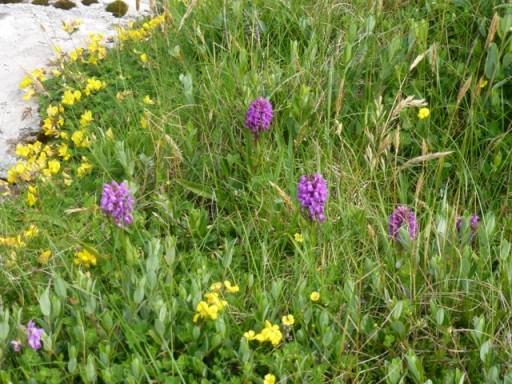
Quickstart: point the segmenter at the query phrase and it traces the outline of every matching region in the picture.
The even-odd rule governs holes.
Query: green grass
[[[206,2],[171,1],[161,7],[168,11],[165,28],[156,30],[148,41],[118,44],[98,66],[81,63],[67,64],[62,77],[45,81],[40,110],[60,102],[64,89],[83,89],[84,80],[93,76],[106,82],[106,88],[65,109],[62,131],[75,132],[82,112],[92,110],[95,119],[89,128],[92,146],[72,149],[72,156],[50,180],[37,179],[38,202],[28,208],[24,183],[1,205],[2,235],[12,236],[35,224],[40,232],[22,248],[2,247],[0,273],[0,377],[2,382],[175,383],[259,383],[270,372],[282,383],[304,382],[415,383],[511,383],[512,264],[510,207],[512,92],[512,7],[500,1],[357,1],[214,1]],[[128,180],[136,198],[135,223],[124,229],[117,228],[98,208],[103,183]],[[312,223],[301,211],[295,196],[299,176],[320,171],[329,184],[325,223]],[[239,293],[225,295],[228,305],[215,320],[192,321],[196,306],[213,282],[228,280],[239,285]],[[415,209],[420,229],[418,238],[403,246],[389,239],[387,218],[399,203]],[[255,97],[268,96],[275,110],[271,128],[256,141],[244,126],[246,107]],[[247,330],[261,331],[266,319],[279,326],[285,314],[294,314],[295,325],[281,328],[284,338],[277,347],[244,339]],[[45,332],[41,351],[26,347],[24,326],[32,318]],[[468,229],[460,236],[455,229],[456,217],[477,214],[482,218],[473,242]],[[96,267],[74,266],[74,253],[83,247],[98,255]],[[75,175],[83,155],[93,164],[93,171],[81,179]],[[420,121],[417,116],[421,98],[429,105],[431,117]],[[47,248],[54,252],[47,265],[38,262],[38,255]],[[25,344],[20,353],[13,352],[9,341],[19,339]],[[64,185],[63,171],[74,179],[70,187]],[[494,35],[491,21],[494,14],[500,19]],[[148,106],[141,101],[148,94],[156,103]],[[310,301],[312,291],[320,292],[319,302]],[[41,137],[54,147],[63,141]],[[295,232],[304,235],[304,243],[294,241]],[[150,61],[142,64],[140,54],[146,53]]]

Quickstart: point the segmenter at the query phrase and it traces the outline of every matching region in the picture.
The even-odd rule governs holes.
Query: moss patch
[[[69,0],[59,0],[52,5],[56,8],[67,10],[76,7],[76,4],[73,2]]]
[[[88,6],[95,3],[98,3],[98,0],[82,0],[82,2],[81,0],[82,4]]]
[[[0,0],[0,4],[4,4],[19,3],[23,1],[21,0]]]
[[[127,12],[128,10],[128,6],[124,1],[120,0],[117,0],[107,5],[106,10],[107,11],[111,13],[116,17],[120,17],[124,16]]]
[[[48,6],[49,4],[49,0],[33,0],[32,3],[33,5]]]

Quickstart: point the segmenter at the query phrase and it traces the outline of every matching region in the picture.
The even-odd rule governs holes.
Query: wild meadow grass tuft
[[[0,273],[0,381],[8,383],[343,383],[512,383],[512,271],[510,203],[512,104],[512,6],[502,1],[244,1],[240,0],[203,2],[170,0],[161,4],[162,15],[119,31],[116,45],[106,52],[102,36],[93,36],[88,49],[60,56],[56,69],[28,75],[22,86],[41,100],[42,132],[37,141],[17,146],[19,162],[9,173],[10,195],[1,202]]]

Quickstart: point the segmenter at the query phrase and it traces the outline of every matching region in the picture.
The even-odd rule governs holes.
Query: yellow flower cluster
[[[196,312],[193,317],[193,322],[196,323],[200,319],[208,319],[215,320],[218,318],[218,314],[227,306],[228,302],[220,298],[219,293],[224,290],[228,293],[237,293],[240,289],[238,285],[234,285],[229,281],[227,280],[223,282],[216,282],[212,284],[209,291],[204,296],[205,300],[199,302],[196,307]]]
[[[81,24],[81,21],[78,19],[69,21],[66,22],[62,21],[62,29],[66,32],[71,35],[72,34],[78,30]]]
[[[78,90],[66,90],[63,95],[62,98],[62,104],[70,106],[74,105],[76,101],[77,102],[80,101],[82,95],[80,91]]]
[[[118,34],[118,38],[120,42],[135,41],[141,41],[146,39],[150,37],[151,33],[159,26],[164,23],[165,19],[165,15],[161,15],[151,19],[146,22],[139,28],[135,28],[129,27],[128,29],[120,28],[117,30]]]
[[[18,144],[16,148],[16,155],[25,159],[17,162],[13,167],[8,170],[7,181],[12,184],[21,181],[30,182],[36,174],[40,173],[48,177],[58,173],[60,169],[60,163],[56,160],[49,160],[54,155],[54,151],[50,145],[43,145],[39,140],[31,144]]]
[[[199,302],[196,307],[196,312],[193,317],[193,322],[195,323],[202,319],[208,319],[215,320],[218,318],[218,314],[227,306],[227,301],[223,300],[219,297],[219,293],[215,292],[209,292],[204,295],[205,300]]]
[[[275,375],[269,373],[264,376],[263,384],[274,384],[276,383],[276,379]]]
[[[265,326],[261,332],[257,333],[256,334],[254,330],[250,330],[244,333],[244,337],[249,341],[255,340],[261,343],[269,342],[275,347],[282,341],[283,337],[282,333],[278,325],[273,325],[270,321],[266,320],[265,322]]]
[[[20,89],[26,90],[26,91],[22,98],[27,101],[33,97],[36,93],[36,84],[40,88],[40,83],[46,80],[46,78],[43,69],[36,69],[24,77],[21,81],[19,85]]]
[[[91,78],[87,79],[86,85],[84,91],[85,95],[88,96],[93,93],[101,90],[105,88],[106,87],[106,83],[93,77],[94,78]]]
[[[46,250],[42,252],[41,252],[37,259],[38,262],[43,265],[47,265],[50,258],[51,258],[52,254],[51,250]]]
[[[103,60],[107,56],[107,51],[104,45],[103,46],[104,36],[101,34],[89,34],[89,38],[88,51],[89,55],[88,62],[93,65],[97,65],[99,61]]]
[[[83,57],[84,49],[80,47],[70,51],[68,54],[68,56],[71,62],[75,62],[82,59]]]
[[[32,225],[20,234],[12,236],[0,237],[0,246],[5,246],[15,248],[21,248],[26,246],[26,241],[29,240],[37,235],[39,231],[37,227],[38,226]]]
[[[85,249],[75,253],[75,257],[74,261],[75,265],[83,265],[86,267],[94,266],[97,264],[97,260],[96,256],[87,250]]]

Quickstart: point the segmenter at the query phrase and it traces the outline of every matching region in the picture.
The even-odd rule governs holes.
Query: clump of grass
[[[55,8],[67,10],[74,8],[76,5],[73,1],[69,0],[59,0],[52,4]]]
[[[124,1],[120,0],[117,0],[107,5],[105,9],[116,17],[122,17],[126,14],[128,10],[128,6]]]

